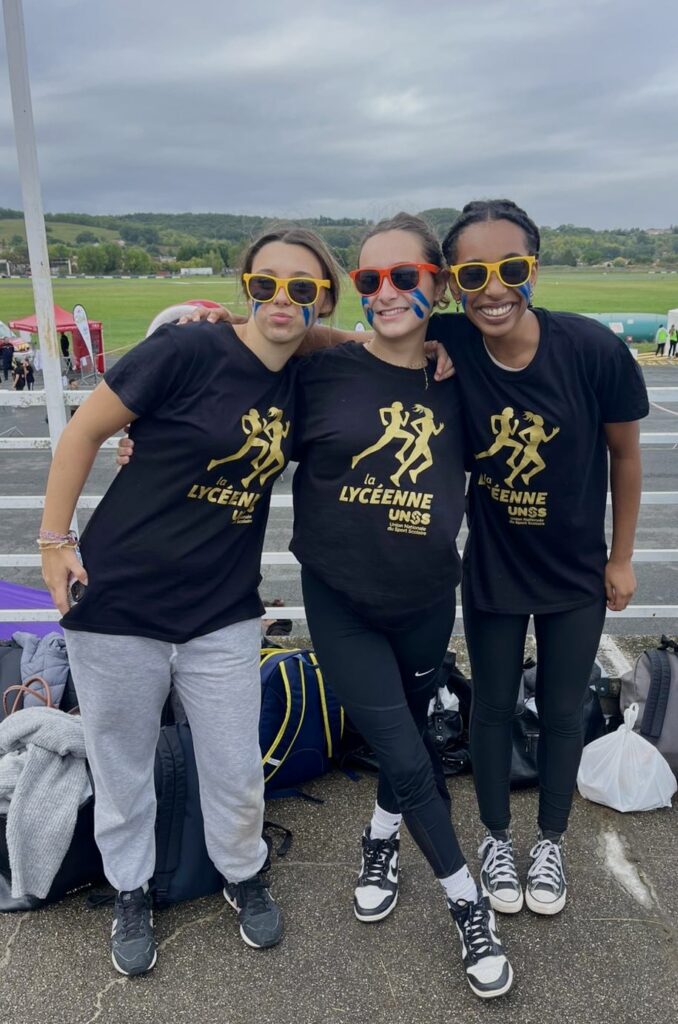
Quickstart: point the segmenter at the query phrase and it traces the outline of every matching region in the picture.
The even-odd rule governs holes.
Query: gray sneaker
[[[508,914],[518,913],[523,908],[523,892],[519,882],[514,860],[512,841],[508,833],[506,840],[496,839],[489,833],[480,846],[478,852],[481,862],[480,878],[482,894],[488,896],[493,909],[498,912]]]
[[[565,905],[567,896],[567,888],[562,855],[562,838],[557,842],[540,837],[530,852],[530,865],[527,873],[526,904],[533,913],[550,916],[559,913]]]
[[[152,899],[150,893],[138,888],[132,891],[121,891],[116,895],[114,907],[114,917],[111,935],[111,954],[114,968],[122,974],[129,976],[140,975],[152,969],[157,959],[157,948],[153,928]]]
[[[251,878],[238,883],[226,882],[223,892],[226,901],[237,911],[240,925],[240,934],[244,941],[253,948],[267,948],[276,945],[283,936],[283,920],[282,913],[269,892],[268,882],[263,879],[261,872]]]

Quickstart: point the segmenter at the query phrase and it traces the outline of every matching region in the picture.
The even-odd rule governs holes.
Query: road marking
[[[675,416],[678,416],[678,411],[669,409],[655,402],[649,403],[655,408]]]

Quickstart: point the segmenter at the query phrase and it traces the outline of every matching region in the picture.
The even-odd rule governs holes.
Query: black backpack
[[[94,839],[94,798],[90,797],[79,809],[73,836],[69,848],[47,896],[43,900],[29,894],[15,899],[11,894],[11,875],[6,837],[6,814],[0,814],[0,912],[24,911],[36,909],[61,900],[68,894],[81,888],[104,881],[103,867],[100,854]]]
[[[204,836],[204,826],[200,803],[198,777],[191,732],[187,722],[176,722],[162,726],[156,750],[154,772],[157,803],[156,826],[156,864],[151,886],[156,906],[163,907],[175,902],[197,898],[218,892],[224,885],[223,879],[208,856]]]
[[[156,907],[163,908],[174,903],[211,895],[223,889],[224,879],[209,857],[204,836],[204,824],[200,801],[198,775],[191,732],[187,720],[171,722],[162,726],[156,750],[154,771],[157,805],[155,829],[156,839],[156,857],[155,870],[150,885]],[[277,856],[284,857],[291,844],[292,832],[275,823],[265,820],[263,836],[270,850],[273,846],[272,833],[280,833],[283,838],[275,851]],[[165,715],[172,717],[169,705]]]

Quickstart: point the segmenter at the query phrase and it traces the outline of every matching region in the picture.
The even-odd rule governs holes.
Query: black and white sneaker
[[[372,839],[369,825],[362,835],[362,863],[358,881],[354,896],[354,911],[357,918],[364,922],[372,922],[382,920],[392,912],[398,900],[398,871],[400,838],[398,832],[388,839]]]
[[[500,840],[488,834],[479,847],[478,854],[481,859],[480,879],[483,895],[488,896],[492,907],[497,912],[509,914],[517,913],[522,909],[524,900],[515,865],[511,838]]]
[[[240,933],[245,943],[254,948],[268,948],[276,945],[282,937],[284,927],[282,913],[269,892],[268,883],[260,872],[251,878],[238,883],[225,883],[223,894],[227,902],[237,911],[240,925]]]
[[[453,902],[448,900],[448,905],[457,928],[461,942],[463,962],[469,984],[474,993],[481,998],[486,999],[497,997],[508,992],[513,982],[513,970],[504,952],[496,930],[495,918],[488,896],[484,896],[472,904],[464,900]]]
[[[559,842],[541,838],[530,852],[530,864],[527,875],[526,902],[529,909],[535,913],[543,915],[554,915],[560,912],[566,904],[567,889],[562,856],[562,836]]]
[[[138,888],[132,891],[120,891],[116,896],[114,906],[114,917],[111,935],[111,954],[114,968],[122,974],[130,976],[142,974],[152,969],[157,959],[157,948],[153,928],[152,899],[150,893],[142,888]]]

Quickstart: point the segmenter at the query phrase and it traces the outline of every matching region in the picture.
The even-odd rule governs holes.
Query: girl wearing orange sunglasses
[[[435,306],[442,302],[448,281],[439,242],[422,219],[403,214],[376,226],[362,243],[359,269],[353,276],[374,333],[363,346],[352,341],[326,348],[303,361],[298,370],[295,457],[300,462],[294,478],[294,530],[291,548],[301,563],[303,592],[310,633],[327,681],[378,758],[381,768],[373,816],[362,837],[362,865],[354,896],[354,913],[364,923],[380,921],[394,910],[398,897],[399,828],[403,818],[441,885],[461,935],[464,964],[471,989],[483,999],[501,995],[511,987],[513,975],[498,938],[492,910],[470,874],[450,820],[450,801],[440,763],[429,747],[426,726],[431,693],[453,626],[460,565],[456,542],[464,505],[463,444],[456,381],[437,381],[424,352],[426,328]],[[318,330],[319,338],[326,343],[326,329]]]

